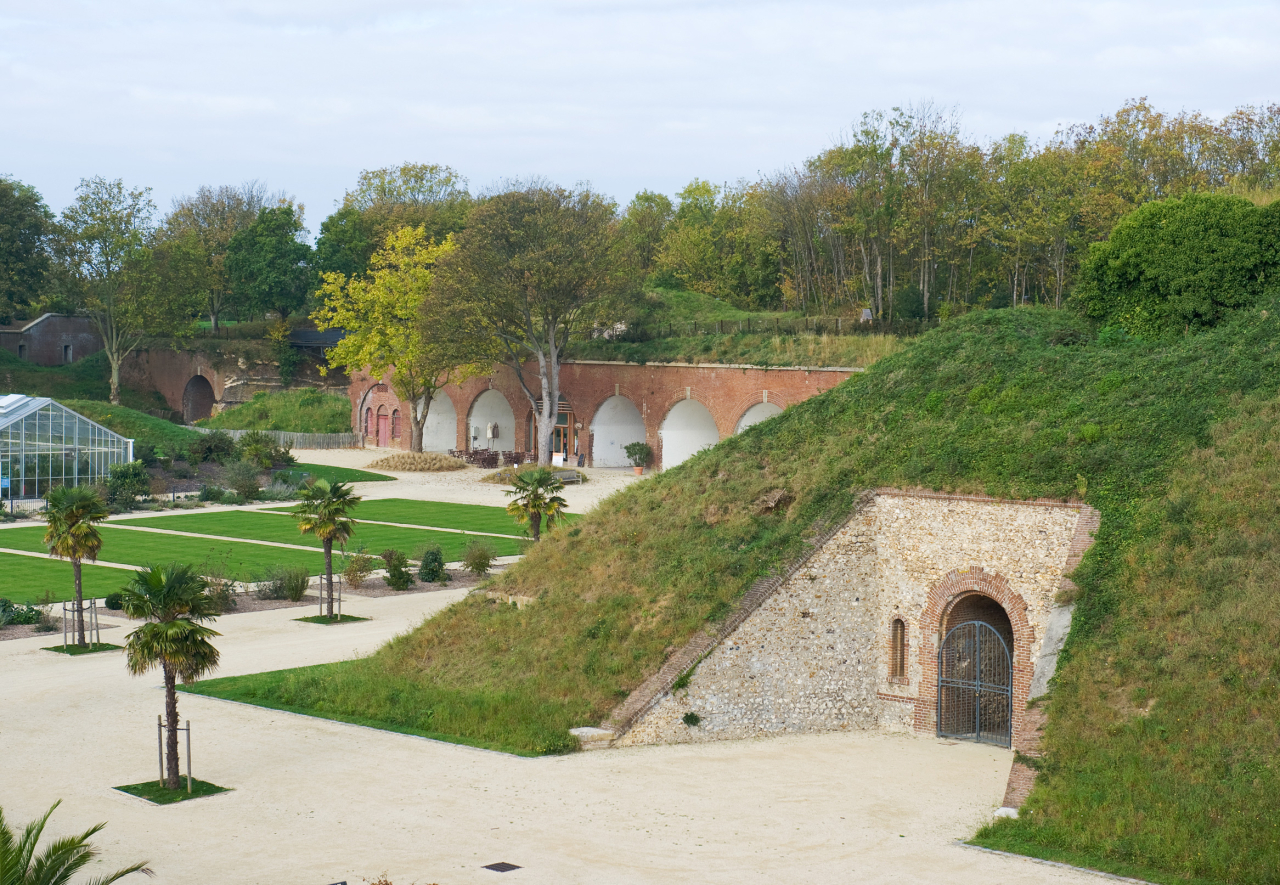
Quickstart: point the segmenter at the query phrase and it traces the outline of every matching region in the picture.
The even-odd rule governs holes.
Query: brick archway
[[[980,566],[951,570],[930,590],[920,622],[921,634],[920,650],[921,680],[918,698],[915,705],[914,726],[917,731],[933,733],[937,727],[938,671],[938,651],[942,637],[941,632],[949,614],[960,601],[976,594],[986,596],[1000,605],[1009,619],[1013,631],[1012,746],[1016,750],[1035,738],[1029,731],[1026,708],[1034,666],[1031,654],[1036,634],[1027,617],[1027,605],[1023,597],[1011,588],[1007,580],[998,574],[985,572]]]

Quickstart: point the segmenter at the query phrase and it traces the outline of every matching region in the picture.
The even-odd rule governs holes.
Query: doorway
[[[377,436],[376,443],[378,447],[387,447],[390,443],[390,417],[385,406],[380,406],[377,415]]]
[[[1012,675],[1013,641],[1012,626],[1002,607],[988,596],[974,594],[959,601],[948,618],[938,660],[938,735],[1007,747],[1012,744]]]

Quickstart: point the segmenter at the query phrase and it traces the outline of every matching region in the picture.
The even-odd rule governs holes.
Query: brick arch
[[[665,441],[660,432],[671,411],[682,401],[693,400],[704,406],[711,415],[717,432],[718,442],[732,436],[733,425],[726,431],[724,410],[718,406],[713,396],[695,386],[689,386],[685,388],[678,388],[669,395],[660,409],[650,411],[653,417],[652,432],[655,464],[666,470]],[[650,423],[642,408],[642,417],[646,418],[646,436]]]
[[[1012,745],[1015,749],[1026,746],[1035,739],[1025,714],[1034,666],[1031,654],[1035,639],[1035,631],[1028,621],[1026,600],[1012,588],[1004,577],[996,573],[988,573],[977,565],[950,571],[930,590],[919,622],[920,630],[919,660],[922,675],[915,708],[914,723],[916,731],[935,733],[938,695],[938,653],[942,638],[941,631],[949,612],[964,598],[977,594],[989,597],[1003,608],[1011,623],[1014,639],[1012,677]]]
[[[732,406],[727,408],[727,412],[733,419],[735,429],[738,422],[751,407],[765,402],[776,405],[785,410],[790,404],[785,396],[773,390],[768,390],[768,397],[766,401],[762,390],[758,390],[734,400]]]

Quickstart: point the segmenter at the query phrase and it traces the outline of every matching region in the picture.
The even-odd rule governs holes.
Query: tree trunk
[[[179,789],[178,718],[176,687],[176,675],[165,661],[162,665],[165,689],[166,721],[166,788],[173,790]]]
[[[538,511],[532,511],[530,514],[530,519],[531,535],[532,539],[535,543],[540,541],[540,537],[542,518],[542,513]]]
[[[416,401],[411,401],[411,437],[410,452],[422,452],[425,423],[433,397],[429,395],[424,395]]]
[[[74,578],[76,607],[76,616],[77,644],[82,647],[87,645],[83,609],[82,574],[82,565],[79,557],[73,557],[72,562]]]
[[[110,365],[110,391],[109,400],[112,405],[120,405],[120,381],[119,376],[120,364],[120,360],[118,356],[114,356],[111,351],[108,351],[108,357]]]
[[[217,310],[211,307],[209,314],[210,318],[212,333],[216,336],[219,330],[219,314]]]
[[[558,410],[558,385],[559,353],[553,339],[546,353],[539,353],[539,368],[542,396],[542,406],[536,415],[538,466],[549,466],[551,462],[551,439]]]
[[[334,616],[334,598],[333,579],[332,556],[332,540],[326,538],[323,542],[324,555],[325,559],[325,576],[327,592],[327,616],[331,618]]]

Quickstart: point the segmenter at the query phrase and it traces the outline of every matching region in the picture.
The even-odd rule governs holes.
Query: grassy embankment
[[[351,405],[345,396],[324,393],[318,390],[308,388],[282,391],[275,393],[257,393],[250,401],[225,410],[211,417],[197,422],[200,426],[217,429],[288,431],[302,433],[351,433]]]
[[[250,702],[529,753],[566,749],[568,727],[597,723],[675,647],[728,610],[752,580],[800,551],[804,536],[845,514],[860,489],[882,485],[979,492],[1012,497],[1083,497],[1104,515],[1097,541],[1076,575],[1080,591],[1062,679],[1066,687],[1106,661],[1122,623],[1147,645],[1168,643],[1171,652],[1141,665],[1165,668],[1170,685],[1215,684],[1235,672],[1248,690],[1224,692],[1209,715],[1192,692],[1171,691],[1158,698],[1161,720],[1201,721],[1194,732],[1156,731],[1138,757],[1124,729],[1138,727],[1126,701],[1114,713],[1123,726],[1092,729],[1066,709],[1074,692],[1060,688],[1050,710],[1049,758],[1056,772],[1032,798],[1044,830],[1019,823],[1018,839],[1072,840],[1095,864],[1187,870],[1219,880],[1261,881],[1280,864],[1280,848],[1268,840],[1277,819],[1275,768],[1254,771],[1257,747],[1244,745],[1233,720],[1276,722],[1280,709],[1256,679],[1276,670],[1276,652],[1241,659],[1244,645],[1222,634],[1212,661],[1180,646],[1186,636],[1166,633],[1142,600],[1132,614],[1123,602],[1158,588],[1127,583],[1127,564],[1158,540],[1158,528],[1141,515],[1165,499],[1170,469],[1211,441],[1214,425],[1242,413],[1242,395],[1270,395],[1280,364],[1275,344],[1280,328],[1273,306],[1270,317],[1249,310],[1210,332],[1160,345],[1094,335],[1073,315],[1031,309],[973,314],[931,333],[859,376],[610,499],[574,526],[556,531],[496,583],[501,590],[540,598],[522,610],[471,597],[361,661],[202,683],[196,690]],[[1202,838],[1205,817],[1238,815],[1236,838],[1258,847],[1233,851],[1227,841]],[[780,486],[797,499],[785,513],[756,515],[751,503]],[[1214,605],[1234,606],[1244,597],[1222,577],[1213,590]],[[1073,795],[1066,784],[1086,783],[1095,770],[1094,790]],[[1200,785],[1199,792],[1172,788],[1179,778]],[[1260,617],[1246,635],[1269,635]],[[1159,834],[1148,843],[1130,836],[1136,831]]]
[[[171,457],[184,453],[188,444],[199,438],[200,434],[196,431],[124,406],[116,406],[104,401],[72,399],[61,399],[62,404],[114,432],[135,440],[136,444],[153,446],[157,451]]]
[[[69,365],[41,367],[19,359],[8,351],[0,350],[0,394],[12,393],[51,397],[61,402],[65,399],[100,401],[105,404],[109,399],[109,367],[104,353],[98,352]],[[157,391],[142,391],[122,386],[121,398],[124,405],[140,410],[170,408]]]

